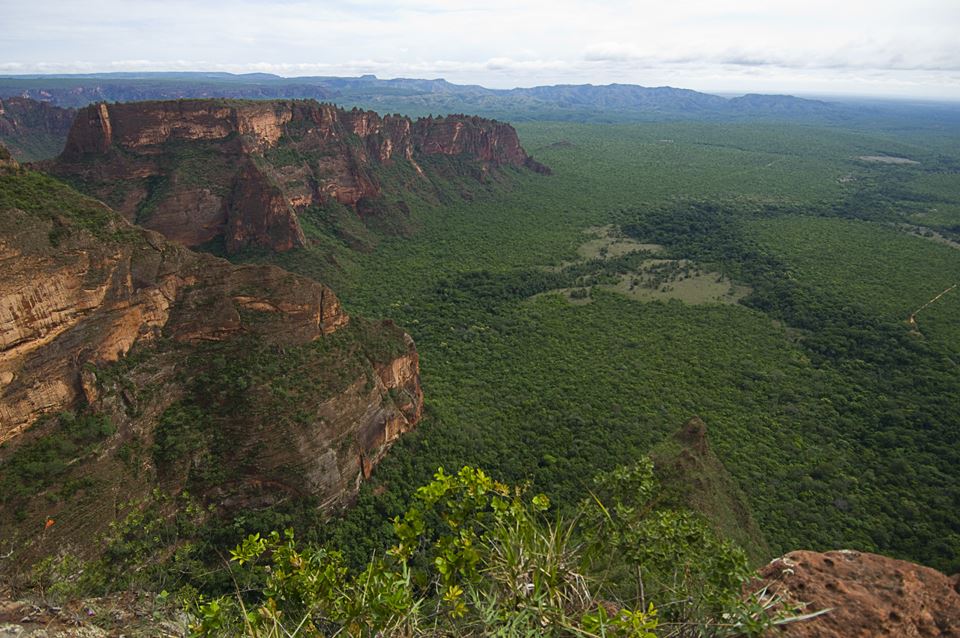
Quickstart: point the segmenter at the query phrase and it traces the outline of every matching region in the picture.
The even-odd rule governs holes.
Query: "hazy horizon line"
[[[652,89],[663,88],[694,91],[699,93],[727,98],[733,98],[747,95],[784,96],[796,97],[804,99],[885,101],[900,102],[918,102],[934,104],[951,104],[960,103],[960,97],[946,96],[915,95],[847,92],[828,92],[813,90],[774,91],[733,89],[707,90],[698,89],[683,85],[665,84],[642,84],[624,81],[596,83],[590,82],[559,82],[501,87],[488,86],[479,82],[462,82],[452,81],[443,76],[423,77],[412,75],[400,75],[385,77],[372,73],[337,75],[314,74],[310,75],[287,75],[275,72],[259,71],[236,72],[206,69],[171,69],[143,71],[137,70],[125,71],[121,70],[69,72],[0,73],[0,79],[38,79],[49,78],[76,79],[112,76],[133,79],[137,76],[190,75],[210,75],[240,77],[249,76],[265,76],[286,80],[315,78],[352,79],[372,78],[379,81],[411,80],[422,81],[443,81],[455,86],[474,86],[493,91],[505,91],[564,86],[592,86],[596,87],[629,86]]]

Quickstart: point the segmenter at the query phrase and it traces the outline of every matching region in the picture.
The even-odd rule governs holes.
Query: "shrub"
[[[598,492],[584,501],[579,514],[570,519],[548,515],[550,503],[546,496],[495,481],[481,470],[465,467],[454,476],[439,469],[432,482],[418,489],[411,507],[393,521],[397,542],[384,556],[375,557],[358,573],[351,573],[341,553],[324,547],[297,544],[293,531],[250,535],[230,553],[238,584],[236,596],[197,601],[196,636],[350,635],[355,636],[625,636],[651,638],[660,635],[710,636],[729,635],[758,635],[778,620],[770,615],[771,599],[739,601],[746,574],[744,555],[713,536],[706,525],[686,513],[652,510],[657,488],[648,458],[632,468],[620,468],[597,480]],[[630,565],[630,573],[651,574],[653,586],[648,592],[641,583],[633,596],[603,554]],[[604,505],[601,494],[612,499]]]

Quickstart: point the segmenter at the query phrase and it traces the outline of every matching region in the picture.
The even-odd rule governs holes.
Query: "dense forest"
[[[346,304],[367,314],[391,317],[415,336],[423,358],[429,420],[395,449],[365,490],[358,505],[333,532],[359,560],[390,535],[386,520],[404,507],[404,495],[441,466],[475,464],[511,481],[530,480],[560,504],[575,502],[586,475],[638,457],[689,416],[699,414],[709,425],[712,444],[746,491],[772,550],[848,547],[887,553],[955,571],[960,548],[956,439],[960,435],[957,354],[960,294],[947,294],[908,321],[912,313],[960,279],[960,254],[950,242],[960,220],[960,176],[953,147],[921,129],[898,134],[789,126],[680,124],[609,126],[530,124],[521,129],[527,147],[556,171],[547,181],[516,175],[514,188],[494,198],[418,209],[420,232],[412,238],[384,239],[372,252],[348,258],[339,287]],[[650,280],[651,260],[661,262],[660,290],[699,272],[746,291],[739,302],[681,302],[667,294],[640,303],[614,289],[623,276]],[[638,249],[586,256],[576,250],[607,226],[620,242],[635,241]],[[277,260],[291,269],[312,272],[316,261],[290,254]],[[877,156],[910,157],[919,164],[885,164],[859,158]],[[382,529],[381,540],[357,541],[357,530]]]
[[[346,206],[312,207],[300,218],[311,245],[284,253],[249,251],[230,257],[239,262],[270,262],[330,284],[357,321],[334,341],[376,359],[384,348],[370,325],[411,333],[420,355],[426,413],[417,430],[403,436],[364,484],[355,506],[330,519],[310,497],[216,513],[195,495],[224,479],[215,455],[232,447],[229,420],[240,413],[275,418],[282,428],[310,419],[297,403],[313,384],[340,385],[358,371],[334,364],[323,344],[294,349],[204,346],[188,362],[194,375],[182,396],[162,414],[152,449],[123,451],[149,458],[163,474],[186,456],[192,459],[188,492],[157,493],[112,526],[100,561],[80,569],[63,556],[42,563],[33,574],[44,587],[67,583],[67,593],[126,587],[160,588],[189,598],[233,591],[243,570],[222,568],[231,547],[252,564],[247,585],[261,587],[272,578],[258,561],[277,554],[328,565],[356,588],[355,574],[399,575],[375,561],[397,543],[398,518],[417,508],[425,489],[462,489],[474,468],[517,488],[514,514],[539,534],[549,518],[583,520],[585,498],[598,489],[593,477],[640,468],[695,414],[707,424],[709,443],[757,522],[747,535],[728,534],[733,514],[725,504],[692,518],[659,518],[663,535],[689,529],[728,561],[718,572],[729,595],[749,568],[789,550],[851,548],[911,559],[951,573],[960,569],[960,290],[960,157],[955,139],[924,127],[862,130],[781,124],[657,123],[606,125],[538,122],[519,127],[524,146],[554,171],[549,177],[509,168],[471,194],[456,176],[404,197],[404,223],[357,218]],[[90,453],[114,430],[96,415],[66,413],[59,418],[65,438],[41,437],[5,465],[4,500],[67,499],[75,485],[49,491],[73,456]],[[137,359],[137,351],[102,374],[117,381]],[[210,623],[238,622],[236,612],[207,609]],[[586,607],[576,621],[586,627],[597,621]],[[633,599],[636,622],[654,622]],[[403,595],[422,593],[422,584],[404,582]],[[35,188],[66,188],[37,175]],[[477,510],[493,518],[491,500]],[[295,537],[268,534],[292,527]],[[17,207],[29,193],[12,192]]]

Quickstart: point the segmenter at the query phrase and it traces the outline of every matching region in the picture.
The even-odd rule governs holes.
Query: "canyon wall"
[[[282,500],[292,493],[317,499],[323,509],[344,506],[396,438],[416,426],[422,415],[419,361],[413,340],[394,325],[349,317],[329,287],[270,265],[235,265],[210,255],[198,254],[153,232],[131,225],[108,208],[38,174],[18,168],[0,170],[0,343],[0,444],[0,468],[41,437],[59,437],[58,414],[64,411],[107,416],[115,429],[93,455],[73,459],[57,483],[79,482],[87,486],[76,499],[0,499],[0,537],[30,539],[35,520],[57,519],[46,542],[88,543],[122,512],[118,503],[140,499],[159,483],[174,491],[192,486],[223,508]],[[242,386],[219,388],[233,377],[210,377],[211,371],[235,361],[242,373],[249,366],[276,366],[304,360],[303,372],[277,378],[299,384],[296,398],[281,397],[269,374],[241,379]],[[219,436],[219,447],[205,444],[176,453],[166,466],[158,460],[158,440],[175,435],[198,441]],[[170,435],[169,410],[190,400],[203,417]],[[224,477],[196,481],[197,455],[211,468],[224,468]],[[216,397],[221,390],[234,392],[227,398],[198,405],[199,393]]]
[[[33,161],[55,157],[61,152],[76,113],[74,109],[62,108],[43,102],[20,97],[0,98],[0,142],[6,146],[16,160],[23,161]]]
[[[44,168],[74,182],[89,193],[111,204],[128,219],[191,247],[222,238],[228,254],[253,246],[283,251],[303,246],[306,240],[297,218],[305,209],[336,203],[353,209],[360,215],[391,214],[385,195],[401,199],[411,190],[436,188],[432,181],[445,179],[434,170],[423,168],[424,158],[443,156],[473,167],[480,178],[508,166],[549,173],[523,150],[515,130],[509,124],[463,115],[416,120],[354,109],[349,111],[312,101],[269,101],[185,100],[120,104],[95,104],[79,111],[62,155]],[[386,171],[404,176],[402,187],[384,177]]]

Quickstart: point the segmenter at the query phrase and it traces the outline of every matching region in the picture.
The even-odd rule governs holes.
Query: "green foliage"
[[[184,405],[178,402],[169,407],[162,415],[156,431],[153,455],[157,466],[167,466],[181,459],[189,459],[195,453],[204,449],[209,445],[206,424],[209,420],[206,413],[195,405]]]
[[[402,330],[389,321],[374,322],[352,317],[350,323],[332,334],[307,344],[284,346],[253,337],[203,345],[190,355],[183,366],[186,394],[168,407],[161,416],[154,439],[153,458],[163,478],[185,479],[198,489],[216,486],[255,470],[265,438],[273,445],[282,446],[316,423],[316,415],[322,404],[359,380],[372,389],[375,379],[374,366],[390,362],[409,349]],[[296,485],[299,481],[295,476],[278,476]]]
[[[115,429],[107,416],[95,414],[64,412],[46,423],[35,426],[45,433],[21,444],[0,463],[0,500],[9,502],[21,500],[37,494],[54,484],[64,475],[71,464],[97,450],[101,442],[114,433]]]
[[[905,322],[908,316],[942,291],[960,281],[960,260],[956,249],[897,231],[894,227],[878,227],[863,221],[793,215],[750,223],[749,230],[769,250],[774,250],[789,262],[796,278],[842,300],[847,305],[860,308],[864,313],[895,323]],[[960,353],[960,324],[954,320],[960,313],[960,295],[949,294],[917,315],[919,331],[926,337],[938,341],[943,347]]]
[[[803,216],[775,210],[753,212],[702,205],[682,208],[677,214],[640,212],[641,222],[626,228],[637,237],[653,236],[680,255],[718,262],[751,285],[754,291],[744,302],[803,331],[797,344],[804,357],[836,380],[822,390],[826,421],[818,426],[825,436],[850,452],[811,470],[794,469],[793,476],[810,476],[801,483],[802,491],[823,495],[824,486],[835,493],[834,507],[857,515],[841,524],[851,529],[862,528],[858,546],[902,552],[951,570],[960,537],[956,534],[952,503],[960,496],[951,480],[944,480],[958,463],[953,451],[942,444],[956,436],[956,416],[960,403],[952,352],[956,352],[956,325],[944,318],[957,308],[957,298],[946,297],[917,317],[927,339],[910,334],[904,320],[916,308],[952,282],[960,280],[960,267],[954,250],[863,221]],[[825,511],[797,507],[768,533],[784,548],[810,541],[794,536],[798,517],[809,520],[818,538],[825,530]],[[890,502],[908,503],[919,497],[938,513],[907,531]]]
[[[208,553],[244,534],[296,524],[299,539],[329,540],[352,575],[393,543],[392,519],[411,509],[411,493],[440,466],[475,465],[547,495],[565,521],[577,519],[577,504],[593,486],[584,477],[636,461],[696,412],[709,424],[714,449],[746,494],[772,550],[849,547],[892,554],[955,572],[960,551],[957,437],[960,394],[956,372],[956,298],[947,297],[918,315],[919,337],[904,322],[908,313],[948,284],[956,271],[955,249],[903,233],[902,223],[950,236],[958,222],[956,135],[808,127],[692,123],[592,126],[539,122],[521,127],[524,144],[555,171],[549,178],[513,172],[473,202],[461,198],[455,161],[434,196],[412,196],[406,227],[420,229],[413,237],[382,237],[341,210],[310,210],[303,218],[312,246],[278,255],[250,253],[243,259],[272,261],[332,283],[351,314],[391,318],[416,338],[428,404],[422,426],[399,441],[363,489],[356,507],[338,522],[320,522],[305,499],[274,510],[242,513],[205,531]],[[203,348],[190,366],[200,371],[183,399],[164,416],[154,453],[162,472],[187,458],[193,479],[217,482],[251,462],[256,446],[233,445],[241,428],[282,432],[311,422],[310,385],[336,390],[370,372],[367,364],[399,352],[400,345],[355,319],[348,328],[305,348],[215,344]],[[703,602],[682,612],[689,617],[721,601],[726,581],[676,567],[702,564],[723,574],[735,571],[735,550],[708,542],[699,518],[663,511],[636,501],[641,517],[620,516],[622,550],[648,563],[645,587],[658,589],[674,575]],[[611,224],[638,241],[665,245],[664,259],[691,261],[753,289],[740,305],[639,302],[601,289],[654,255],[636,253],[583,262],[577,256],[587,228]],[[439,567],[430,561],[444,521],[424,509],[426,539],[409,561],[415,599],[443,604]],[[500,596],[456,582],[475,627],[529,628],[527,615],[500,612]],[[534,518],[539,534],[507,530],[498,538],[542,554],[570,528]],[[921,165],[881,166],[856,160],[860,154],[908,155]],[[590,289],[591,303],[576,306],[550,291],[562,288]],[[450,558],[457,580],[472,559],[454,538]],[[597,608],[580,615],[583,629],[614,616]],[[489,511],[478,508],[480,540],[496,529]],[[670,547],[709,546],[709,555],[671,553]],[[742,622],[761,617],[765,602],[757,600]],[[617,581],[635,597],[635,581],[624,576]],[[223,577],[207,590],[224,591]]]
[[[20,209],[45,221],[52,221],[54,225],[50,238],[54,246],[76,229],[88,232],[101,239],[112,240],[133,236],[135,231],[119,223],[116,214],[96,200],[81,195],[65,184],[55,179],[34,171],[21,171],[14,173],[0,174],[0,209]]]
[[[707,523],[690,512],[662,508],[656,504],[662,492],[654,475],[653,463],[646,457],[633,466],[616,468],[595,478],[592,495],[581,503],[584,530],[605,568],[615,575],[612,579],[623,588],[625,583],[633,584],[635,596],[657,601],[669,600],[674,603],[664,610],[667,618],[679,622],[698,622],[698,616],[723,614],[728,606],[736,606],[740,601],[742,583],[749,578],[750,570],[743,550],[717,537]]]
[[[98,579],[99,575],[94,576],[86,563],[73,554],[61,550],[57,553],[46,557],[32,566],[31,573],[31,583],[35,591],[44,599],[54,603],[58,603],[82,597],[91,593],[91,583]]]
[[[197,577],[209,568],[203,563],[203,541],[199,533],[210,515],[210,508],[203,507],[187,490],[172,496],[156,488],[147,500],[127,504],[129,514],[112,523],[103,541],[104,553],[88,567],[90,573],[100,575],[104,591],[131,589],[178,590],[184,587],[189,593],[192,589],[190,581],[199,582]]]
[[[128,514],[110,524],[109,531],[102,537],[102,551],[95,559],[84,559],[72,552],[70,546],[59,547],[57,552],[40,560],[32,566],[31,583],[34,590],[50,602],[61,602],[99,596],[120,591],[175,591],[183,602],[193,601],[198,593],[190,581],[204,584],[200,576],[210,569],[201,560],[203,555],[199,533],[210,513],[186,491],[173,498],[158,489],[146,499],[123,504]]]
[[[411,508],[393,520],[396,542],[385,557],[372,559],[357,572],[351,572],[341,553],[317,546],[299,547],[292,532],[250,535],[230,553],[242,583],[258,582],[251,596],[240,590],[235,597],[200,601],[195,632],[201,636],[234,635],[265,636],[296,632],[304,635],[513,636],[624,636],[650,638],[660,635],[662,604],[672,608],[665,619],[665,635],[750,635],[759,635],[779,619],[773,614],[758,614],[739,598],[745,575],[743,555],[730,552],[705,564],[695,564],[711,553],[727,549],[702,525],[680,512],[647,512],[637,500],[654,498],[657,490],[649,459],[632,468],[619,468],[596,482],[616,503],[608,509],[597,498],[584,500],[581,513],[574,519],[548,518],[549,498],[495,481],[482,471],[466,466],[454,476],[438,469],[433,481],[417,490]],[[680,590],[660,585],[627,598],[609,598],[624,588],[610,577],[610,555],[646,576],[667,569],[682,576]],[[693,578],[708,588],[687,587]],[[689,576],[694,565],[705,573]]]
[[[946,441],[956,440],[960,410],[950,309],[957,301],[946,298],[917,315],[923,340],[903,323],[915,302],[949,278],[956,250],[897,232],[888,222],[921,220],[914,205],[904,207],[883,184],[895,179],[908,192],[922,179],[946,200],[956,196],[946,180],[923,177],[946,169],[937,155],[957,155],[935,136],[784,126],[682,123],[608,127],[539,123],[520,126],[524,145],[555,170],[551,177],[523,176],[511,191],[478,201],[412,211],[420,231],[413,238],[383,239],[372,253],[353,257],[336,289],[349,311],[370,316],[390,316],[414,336],[420,353],[428,419],[396,445],[333,537],[344,540],[344,552],[356,562],[390,541],[383,519],[405,511],[404,495],[440,465],[477,464],[513,481],[530,480],[562,508],[569,508],[584,488],[582,477],[637,459],[695,413],[709,424],[714,449],[747,497],[772,553],[799,547],[854,547],[926,562],[947,571],[956,569],[959,465]],[[753,289],[739,305],[693,307],[679,303],[638,303],[593,287],[589,304],[573,305],[545,291],[585,286],[635,269],[642,253],[574,265],[586,229],[613,223],[637,241],[664,244],[667,258],[691,260]],[[859,161],[856,156],[881,153],[912,157],[924,164],[893,169]],[[806,233],[815,232],[823,241],[803,244]]]
[[[242,599],[221,598],[202,603],[199,609],[199,621],[194,629],[197,635],[279,635],[281,631],[296,631],[308,635],[328,635],[337,630],[352,635],[373,635],[380,630],[388,635],[409,634],[418,613],[419,602],[414,597],[409,573],[394,573],[381,561],[373,561],[361,574],[349,575],[341,554],[320,548],[298,548],[290,529],[282,536],[275,531],[266,537],[251,535],[231,553],[231,561],[254,572],[254,577],[262,580],[262,599],[249,609]]]

